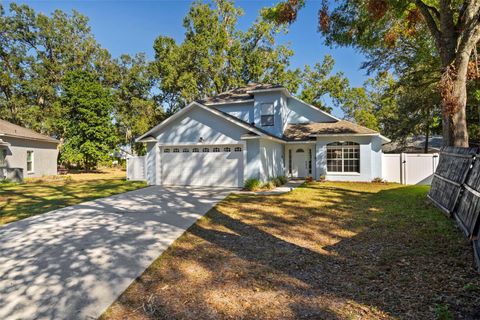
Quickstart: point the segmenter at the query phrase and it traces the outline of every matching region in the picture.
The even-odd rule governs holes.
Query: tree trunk
[[[467,98],[467,71],[470,54],[465,52],[459,52],[456,56],[454,64],[455,66],[454,73],[452,76],[451,91],[454,107],[452,111],[452,105],[449,106],[445,101],[445,96],[442,104],[443,114],[443,126],[442,130],[444,142],[442,143],[446,146],[468,147],[469,145],[468,139],[467,122],[466,110]]]

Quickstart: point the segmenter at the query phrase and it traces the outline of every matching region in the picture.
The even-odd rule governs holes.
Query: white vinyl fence
[[[430,185],[438,163],[438,159],[439,155],[437,153],[431,154],[416,154],[402,153],[400,154],[383,154],[382,165],[382,173],[383,179],[389,182],[394,182],[411,185]]]
[[[138,156],[134,157],[129,157],[126,159],[127,163],[127,180],[146,180],[146,175],[145,170],[146,166],[145,164],[146,160],[146,156]]]

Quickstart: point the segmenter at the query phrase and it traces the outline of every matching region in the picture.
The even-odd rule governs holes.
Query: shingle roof
[[[206,98],[202,100],[197,101],[202,104],[213,104],[233,102],[241,102],[247,100],[253,99],[253,95],[248,92],[252,91],[273,89],[282,88],[284,87],[280,85],[264,84],[252,83],[242,87],[238,88],[227,91],[219,94],[215,96]]]
[[[312,123],[296,124],[289,124],[284,132],[284,139],[289,140],[308,140],[311,135],[320,134],[375,134],[379,133],[373,130],[356,124],[345,120],[340,120],[335,122]]]
[[[58,140],[31,130],[0,119],[0,136],[3,135],[13,137],[26,139],[43,141],[55,143],[61,143]]]

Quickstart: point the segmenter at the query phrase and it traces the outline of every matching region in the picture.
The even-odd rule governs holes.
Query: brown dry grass
[[[232,195],[213,209],[182,236],[138,278],[106,312],[101,319],[376,319],[426,319],[441,318],[480,319],[480,278],[474,269],[470,247],[452,222],[425,201],[427,187],[350,183],[314,183],[287,194],[270,196]]]

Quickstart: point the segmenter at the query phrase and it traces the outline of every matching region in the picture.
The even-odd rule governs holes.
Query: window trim
[[[326,155],[327,165],[327,174],[336,175],[361,175],[361,161],[360,148],[360,144],[352,141],[338,142],[332,142],[326,145],[326,149],[327,153]],[[328,160],[341,160],[341,171],[330,171],[328,168]],[[344,163],[348,160],[354,160],[358,161],[358,171],[345,171],[346,164]],[[345,149],[354,149],[358,150],[358,158],[353,158],[345,157]],[[330,159],[328,155],[328,150],[341,150],[341,157],[339,158]]]
[[[27,150],[26,161],[26,169],[27,173],[34,173],[35,171],[35,158],[34,151],[32,150]],[[28,158],[29,152],[31,155],[31,161],[30,159],[31,166],[31,170],[28,170],[28,162],[29,164]]]
[[[261,103],[260,108],[260,123],[262,127],[270,127],[275,126],[275,107],[273,102],[268,102],[266,103]],[[271,107],[271,112],[265,113],[263,109],[267,107]],[[264,123],[264,119],[272,119],[267,122],[266,120]]]

